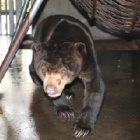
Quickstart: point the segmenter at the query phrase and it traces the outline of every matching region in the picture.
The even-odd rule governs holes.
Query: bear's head
[[[33,53],[33,61],[35,70],[37,74],[43,82],[43,86],[45,93],[46,93],[52,98],[60,96],[65,86],[66,85],[70,83],[78,76],[81,71],[85,61],[86,57],[86,48],[84,43],[78,42],[79,43],[70,42],[60,43],[53,42],[49,43],[40,43],[42,44],[35,43],[32,45]]]

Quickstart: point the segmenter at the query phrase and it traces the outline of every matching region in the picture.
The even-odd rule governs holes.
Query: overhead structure
[[[100,28],[110,33],[121,35],[122,34],[128,35],[132,34],[134,36],[139,36],[140,34],[140,0],[71,0],[78,8],[83,10],[87,14],[90,19],[94,18],[97,26],[102,27]]]

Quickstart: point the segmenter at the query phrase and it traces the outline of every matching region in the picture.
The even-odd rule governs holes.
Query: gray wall
[[[79,19],[80,20],[89,27],[90,30],[94,38],[94,40],[100,40],[111,39],[115,39],[115,37],[109,34],[105,33],[97,28],[98,27],[90,27],[87,21],[77,10],[71,3],[69,0],[49,0],[42,12],[37,23],[38,24],[39,22],[45,18],[50,15],[61,14],[71,15],[72,16]]]

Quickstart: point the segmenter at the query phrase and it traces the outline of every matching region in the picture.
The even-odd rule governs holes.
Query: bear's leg
[[[74,117],[74,111],[73,111],[68,103],[72,97],[73,95],[74,97],[74,92],[70,89],[66,89],[68,88],[64,89],[60,98],[56,99],[53,100],[54,108],[54,114],[55,114],[63,118],[73,119]]]
[[[103,99],[104,95],[104,90],[105,88],[104,83],[102,79],[101,73],[99,67],[97,66],[92,73],[92,77],[91,75],[87,77],[83,77],[82,79],[85,86],[85,90],[84,94],[85,94],[83,105],[83,108],[81,112],[77,118],[74,125],[74,135],[77,137],[83,137],[89,134],[92,134],[94,130],[94,128],[98,115],[99,114]],[[86,80],[89,79],[88,81]]]
[[[43,83],[36,73],[33,65],[33,61],[29,66],[29,71],[32,79],[34,83],[38,86],[42,86],[43,84]]]

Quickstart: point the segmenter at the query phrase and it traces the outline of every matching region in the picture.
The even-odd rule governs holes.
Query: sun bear
[[[69,97],[73,96],[74,93],[73,82],[76,78],[82,79],[84,86],[84,93],[83,106],[81,111],[74,123],[74,135],[77,137],[82,137],[93,133],[95,125],[102,103],[104,95],[104,90],[105,88],[100,69],[97,62],[96,54],[93,42],[93,38],[88,28],[80,21],[70,16],[64,15],[54,15],[48,17],[41,22],[38,26],[35,33],[33,43],[31,47],[33,51],[33,58],[31,63],[29,67],[30,74],[35,84],[43,86],[44,91],[47,95],[47,96],[51,98],[54,105],[54,110],[57,115],[61,115],[64,117],[74,117],[74,111],[70,106],[68,101]]]

